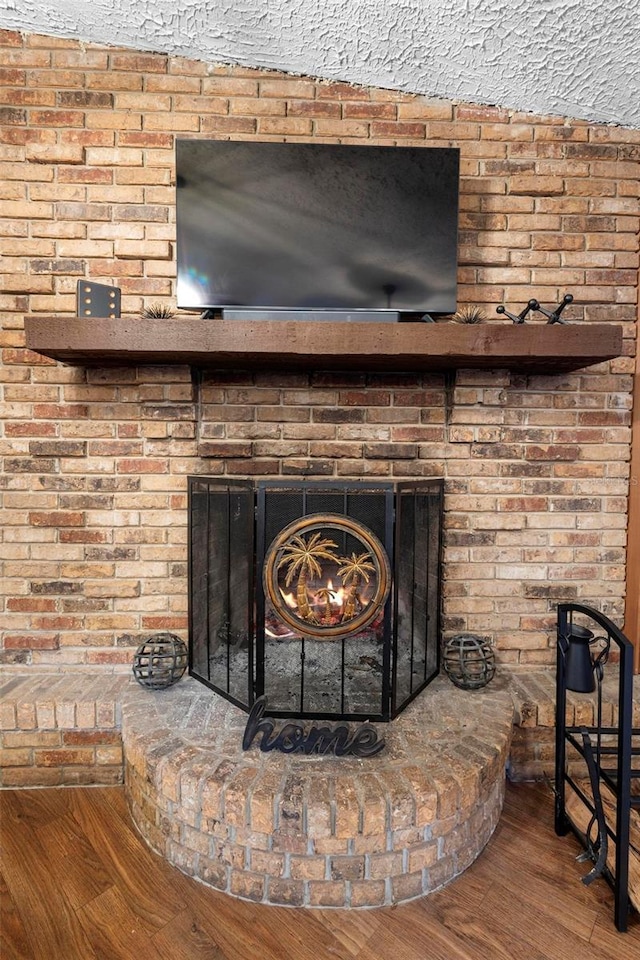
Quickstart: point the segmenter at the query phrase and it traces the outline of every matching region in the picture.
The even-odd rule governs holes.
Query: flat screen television
[[[182,139],[176,143],[177,221],[177,304],[182,309],[210,311],[219,308],[249,308],[258,311],[347,311],[351,320],[366,311],[396,311],[399,315],[453,313],[456,309],[456,295],[459,150],[451,148],[364,146],[316,143],[246,142]]]

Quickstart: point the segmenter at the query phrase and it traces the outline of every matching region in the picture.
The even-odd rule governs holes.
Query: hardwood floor
[[[493,839],[478,860],[456,882],[428,897],[402,906],[364,911],[323,911],[267,907],[232,899],[185,877],[147,849],[131,825],[121,788],[75,788],[0,792],[3,851],[0,879],[2,910],[2,960],[499,960],[637,960],[640,955],[640,917],[633,913],[628,934],[618,934],[613,924],[611,891],[602,880],[587,888],[580,881],[588,866],[574,863],[579,845],[571,838],[557,838],[553,832],[552,800],[546,787],[539,785],[508,785],[504,814]]]

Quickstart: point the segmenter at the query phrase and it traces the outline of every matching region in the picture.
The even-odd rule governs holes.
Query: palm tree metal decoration
[[[323,587],[317,591],[317,595],[322,601],[323,599],[325,605],[323,617],[323,621],[330,624],[332,617],[332,610],[331,603],[334,593],[329,587]]]
[[[370,580],[370,574],[377,572],[370,553],[364,552],[358,555],[353,551],[350,556],[339,558],[340,564],[337,574],[341,577],[344,588],[349,587],[342,617],[342,622],[350,620],[356,615],[356,604],[362,605],[358,596],[358,588],[363,580],[368,584]]]
[[[336,549],[338,545],[331,539],[322,537],[320,533],[315,533],[306,540],[301,536],[293,536],[285,547],[278,563],[278,569],[288,565],[285,586],[289,588],[297,574],[296,593],[297,613],[300,618],[312,623],[318,622],[309,604],[307,589],[308,580],[313,578],[320,579],[322,575],[320,560],[336,561],[336,557],[331,548]]]
[[[391,572],[384,546],[370,530],[354,518],[332,513],[316,513],[300,517],[283,527],[266,551],[262,574],[264,593],[273,614],[290,628],[294,635],[324,640],[356,635],[375,621],[387,600],[391,584]],[[341,587],[334,591],[332,578],[341,579]],[[347,554],[347,544],[355,546],[355,550]]]

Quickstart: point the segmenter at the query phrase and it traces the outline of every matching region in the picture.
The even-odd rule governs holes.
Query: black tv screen
[[[355,146],[334,144],[193,140],[176,141],[178,306],[184,309],[235,308],[450,313],[456,311],[456,288],[459,150],[451,148]]]

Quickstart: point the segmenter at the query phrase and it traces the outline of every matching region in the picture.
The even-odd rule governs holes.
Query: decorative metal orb
[[[495,674],[495,656],[489,638],[467,633],[453,636],[445,642],[443,653],[443,666],[446,673],[455,686],[468,690],[479,689],[489,683]]]
[[[178,637],[170,633],[161,633],[153,636],[139,646],[134,656],[133,663],[133,671],[135,679],[142,685],[154,690],[167,688],[180,679],[186,670],[188,658],[187,649],[183,641]]]

